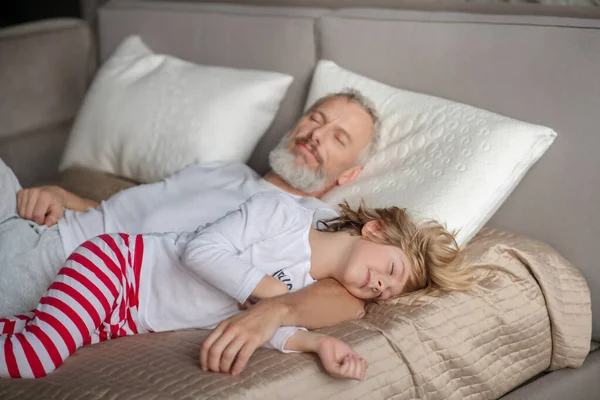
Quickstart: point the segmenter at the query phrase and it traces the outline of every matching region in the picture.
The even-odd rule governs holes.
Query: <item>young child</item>
[[[338,217],[329,209],[312,210],[303,207],[287,194],[269,192],[257,194],[221,219],[194,232],[133,235],[122,234],[102,235],[83,243],[68,259],[34,312],[0,320],[0,377],[39,378],[54,370],[79,347],[127,335],[187,329],[213,328],[221,321],[239,312],[238,305],[295,291],[320,279],[334,278],[356,297],[367,300],[386,299],[420,289],[460,290],[470,287],[468,272],[452,261],[457,257],[458,248],[452,235],[439,224],[431,223],[418,227],[411,221],[404,210],[399,208],[373,209],[361,207],[355,212],[344,204]],[[314,351],[326,362],[323,354],[334,351],[345,355],[338,378],[363,379],[368,364],[344,342],[295,327],[281,327],[267,345],[283,352]]]

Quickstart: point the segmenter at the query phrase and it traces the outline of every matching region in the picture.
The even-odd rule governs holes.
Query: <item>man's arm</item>
[[[218,372],[229,372],[233,360],[235,360],[231,372],[236,375],[243,370],[254,351],[269,340],[280,326],[303,326],[309,329],[314,329],[337,324],[346,321],[361,318],[364,314],[364,303],[350,294],[343,286],[333,279],[325,279],[296,292],[259,301],[249,311],[238,314],[220,323],[202,344],[200,358],[202,369]]]
[[[275,303],[274,307],[279,308],[282,316],[281,325],[286,326],[303,326],[309,329],[316,329],[334,325],[350,320],[359,319],[364,315],[364,302],[351,295],[343,286],[333,279],[325,279],[296,292],[270,299]]]
[[[39,187],[29,188],[20,190],[17,194],[17,209],[19,216],[25,219],[31,220],[39,224],[44,224],[50,227],[57,223],[59,219],[64,216],[64,207],[76,211],[84,211],[88,209],[97,207],[100,204],[92,200],[80,197],[57,186],[41,186]]]

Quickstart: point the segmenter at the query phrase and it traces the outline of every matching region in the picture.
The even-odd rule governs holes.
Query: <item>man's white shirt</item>
[[[198,227],[214,221],[230,211],[235,209],[254,194],[267,191],[282,192],[282,190],[266,181],[244,163],[212,163],[191,165],[163,180],[155,183],[140,185],[120,192],[103,202],[95,209],[90,209],[84,213],[65,209],[65,215],[58,224],[66,257],[83,242],[104,233],[124,233],[133,234],[146,233],[195,231]],[[297,201],[308,208],[327,208],[326,203],[314,198],[294,197]]]

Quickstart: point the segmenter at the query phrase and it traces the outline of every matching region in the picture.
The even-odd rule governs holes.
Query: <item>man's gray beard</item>
[[[316,171],[312,171],[305,166],[300,166],[296,165],[295,155],[290,150],[290,140],[284,137],[274,149],[269,153],[269,161],[271,169],[277,174],[286,182],[293,187],[306,193],[314,193],[322,191],[328,183],[328,179],[324,170],[319,166]]]

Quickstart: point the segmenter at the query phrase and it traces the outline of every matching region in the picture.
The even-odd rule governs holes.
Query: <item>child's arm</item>
[[[289,292],[287,285],[278,279],[274,277],[269,275],[265,275],[259,282],[254,289],[251,294],[250,299],[253,301],[264,299],[281,295],[286,294]]]
[[[361,380],[364,378],[369,364],[349,346],[340,340],[333,337],[304,330],[298,329],[293,335],[288,338],[283,348],[288,351],[314,352],[318,354],[325,369],[332,377]]]
[[[281,234],[299,222],[299,207],[292,198],[286,195],[274,193],[254,195],[237,210],[229,213],[211,225],[197,231],[195,237],[187,244],[181,257],[182,263],[196,276],[234,298],[242,304],[251,296],[261,299],[287,293],[286,285],[241,259],[238,254],[255,244]]]

